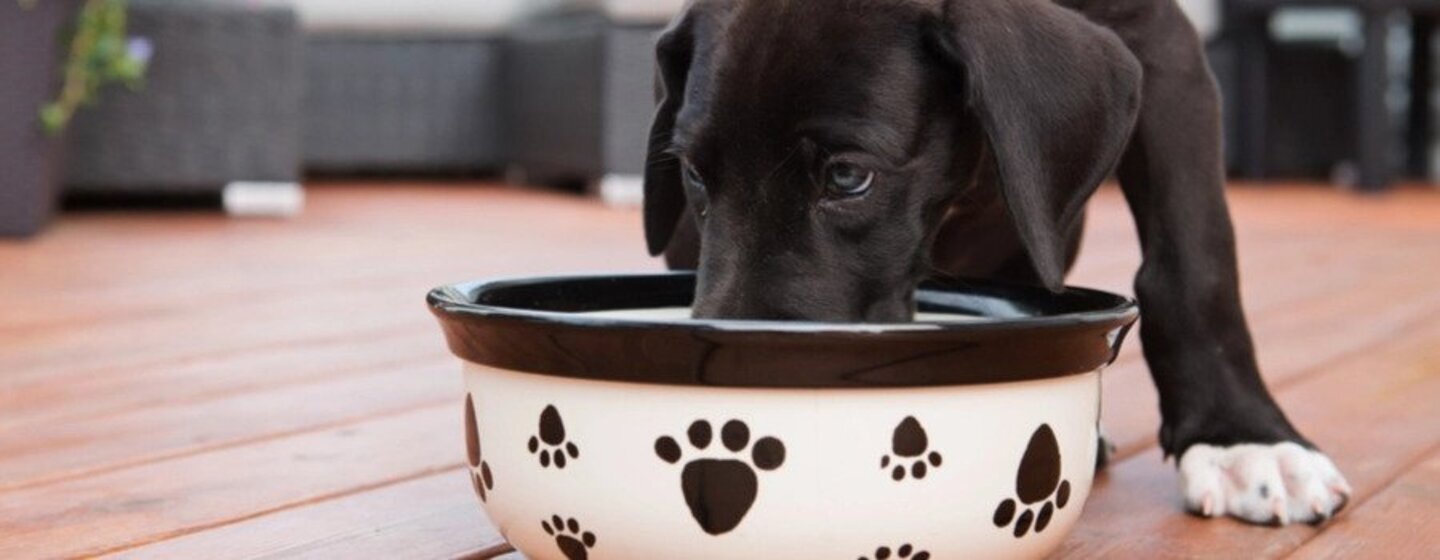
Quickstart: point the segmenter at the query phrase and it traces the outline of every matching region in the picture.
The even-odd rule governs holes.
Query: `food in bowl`
[[[919,322],[891,325],[695,320],[685,317],[696,284],[693,274],[513,279],[438,288],[428,296],[453,352],[464,361],[466,442],[472,482],[485,510],[511,544],[532,559],[751,558],[873,558],[1036,557],[1052,551],[1075,523],[1090,489],[1097,450],[1100,370],[1110,362],[1137,312],[1132,300],[1098,291],[1071,288],[1061,293],[978,282],[931,284],[918,291]]]

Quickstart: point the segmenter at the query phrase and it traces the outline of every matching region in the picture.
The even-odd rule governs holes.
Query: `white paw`
[[[1252,523],[1285,525],[1291,522],[1319,523],[1328,519],[1344,506],[1352,491],[1345,479],[1327,456],[1292,442],[1275,444],[1244,444],[1225,447],[1197,444],[1189,448],[1178,461],[1181,487],[1188,510],[1207,517],[1232,516]]]

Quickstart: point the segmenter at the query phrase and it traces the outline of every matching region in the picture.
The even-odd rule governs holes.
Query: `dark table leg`
[[[1239,132],[1238,168],[1242,176],[1252,180],[1265,178],[1267,154],[1268,86],[1269,12],[1260,11],[1238,14],[1232,21],[1236,28],[1237,62],[1239,78],[1238,90]]]
[[[1409,121],[1407,129],[1408,161],[1408,171],[1411,176],[1422,179],[1428,178],[1430,170],[1430,152],[1433,130],[1431,99],[1433,85],[1432,68],[1434,63],[1431,44],[1436,22],[1434,14],[1416,13],[1412,15],[1412,50],[1410,80],[1410,96]]]
[[[1386,61],[1387,27],[1386,11],[1368,10],[1363,13],[1364,23],[1364,46],[1359,66],[1358,94],[1359,188],[1365,191],[1377,191],[1385,189],[1389,185],[1388,161],[1391,129],[1384,99],[1388,74]]]

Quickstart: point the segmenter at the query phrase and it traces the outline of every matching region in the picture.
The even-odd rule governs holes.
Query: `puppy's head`
[[[1139,65],[1113,34],[1045,0],[697,0],[660,39],[658,50],[662,97],[653,128],[646,174],[646,235],[652,254],[663,252],[684,213],[696,220],[702,241],[695,313],[698,317],[893,322],[912,318],[914,286],[929,272],[927,258],[938,224],[956,195],[980,177],[996,177],[1039,275],[1052,288],[1059,287],[1065,261],[1063,235],[1077,217],[1083,201],[1103,179],[1123,149],[1138,110]]]

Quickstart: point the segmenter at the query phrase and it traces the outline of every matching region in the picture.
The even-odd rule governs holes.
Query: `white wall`
[[[602,7],[614,17],[620,20],[661,22],[669,20],[684,4],[686,0],[291,0],[296,6],[307,30],[341,30],[354,29],[373,30],[459,32],[492,31],[502,27],[523,14],[553,9],[559,5]],[[1217,31],[1219,26],[1218,0],[1177,0],[1195,23],[1202,36],[1209,37]]]
[[[305,28],[309,30],[330,31],[340,30],[458,32],[488,32],[500,29],[514,20],[525,8],[537,0],[290,0],[295,6]]]
[[[1177,0],[1181,7],[1193,22],[1201,37],[1210,38],[1220,30],[1220,11],[1219,0]]]

